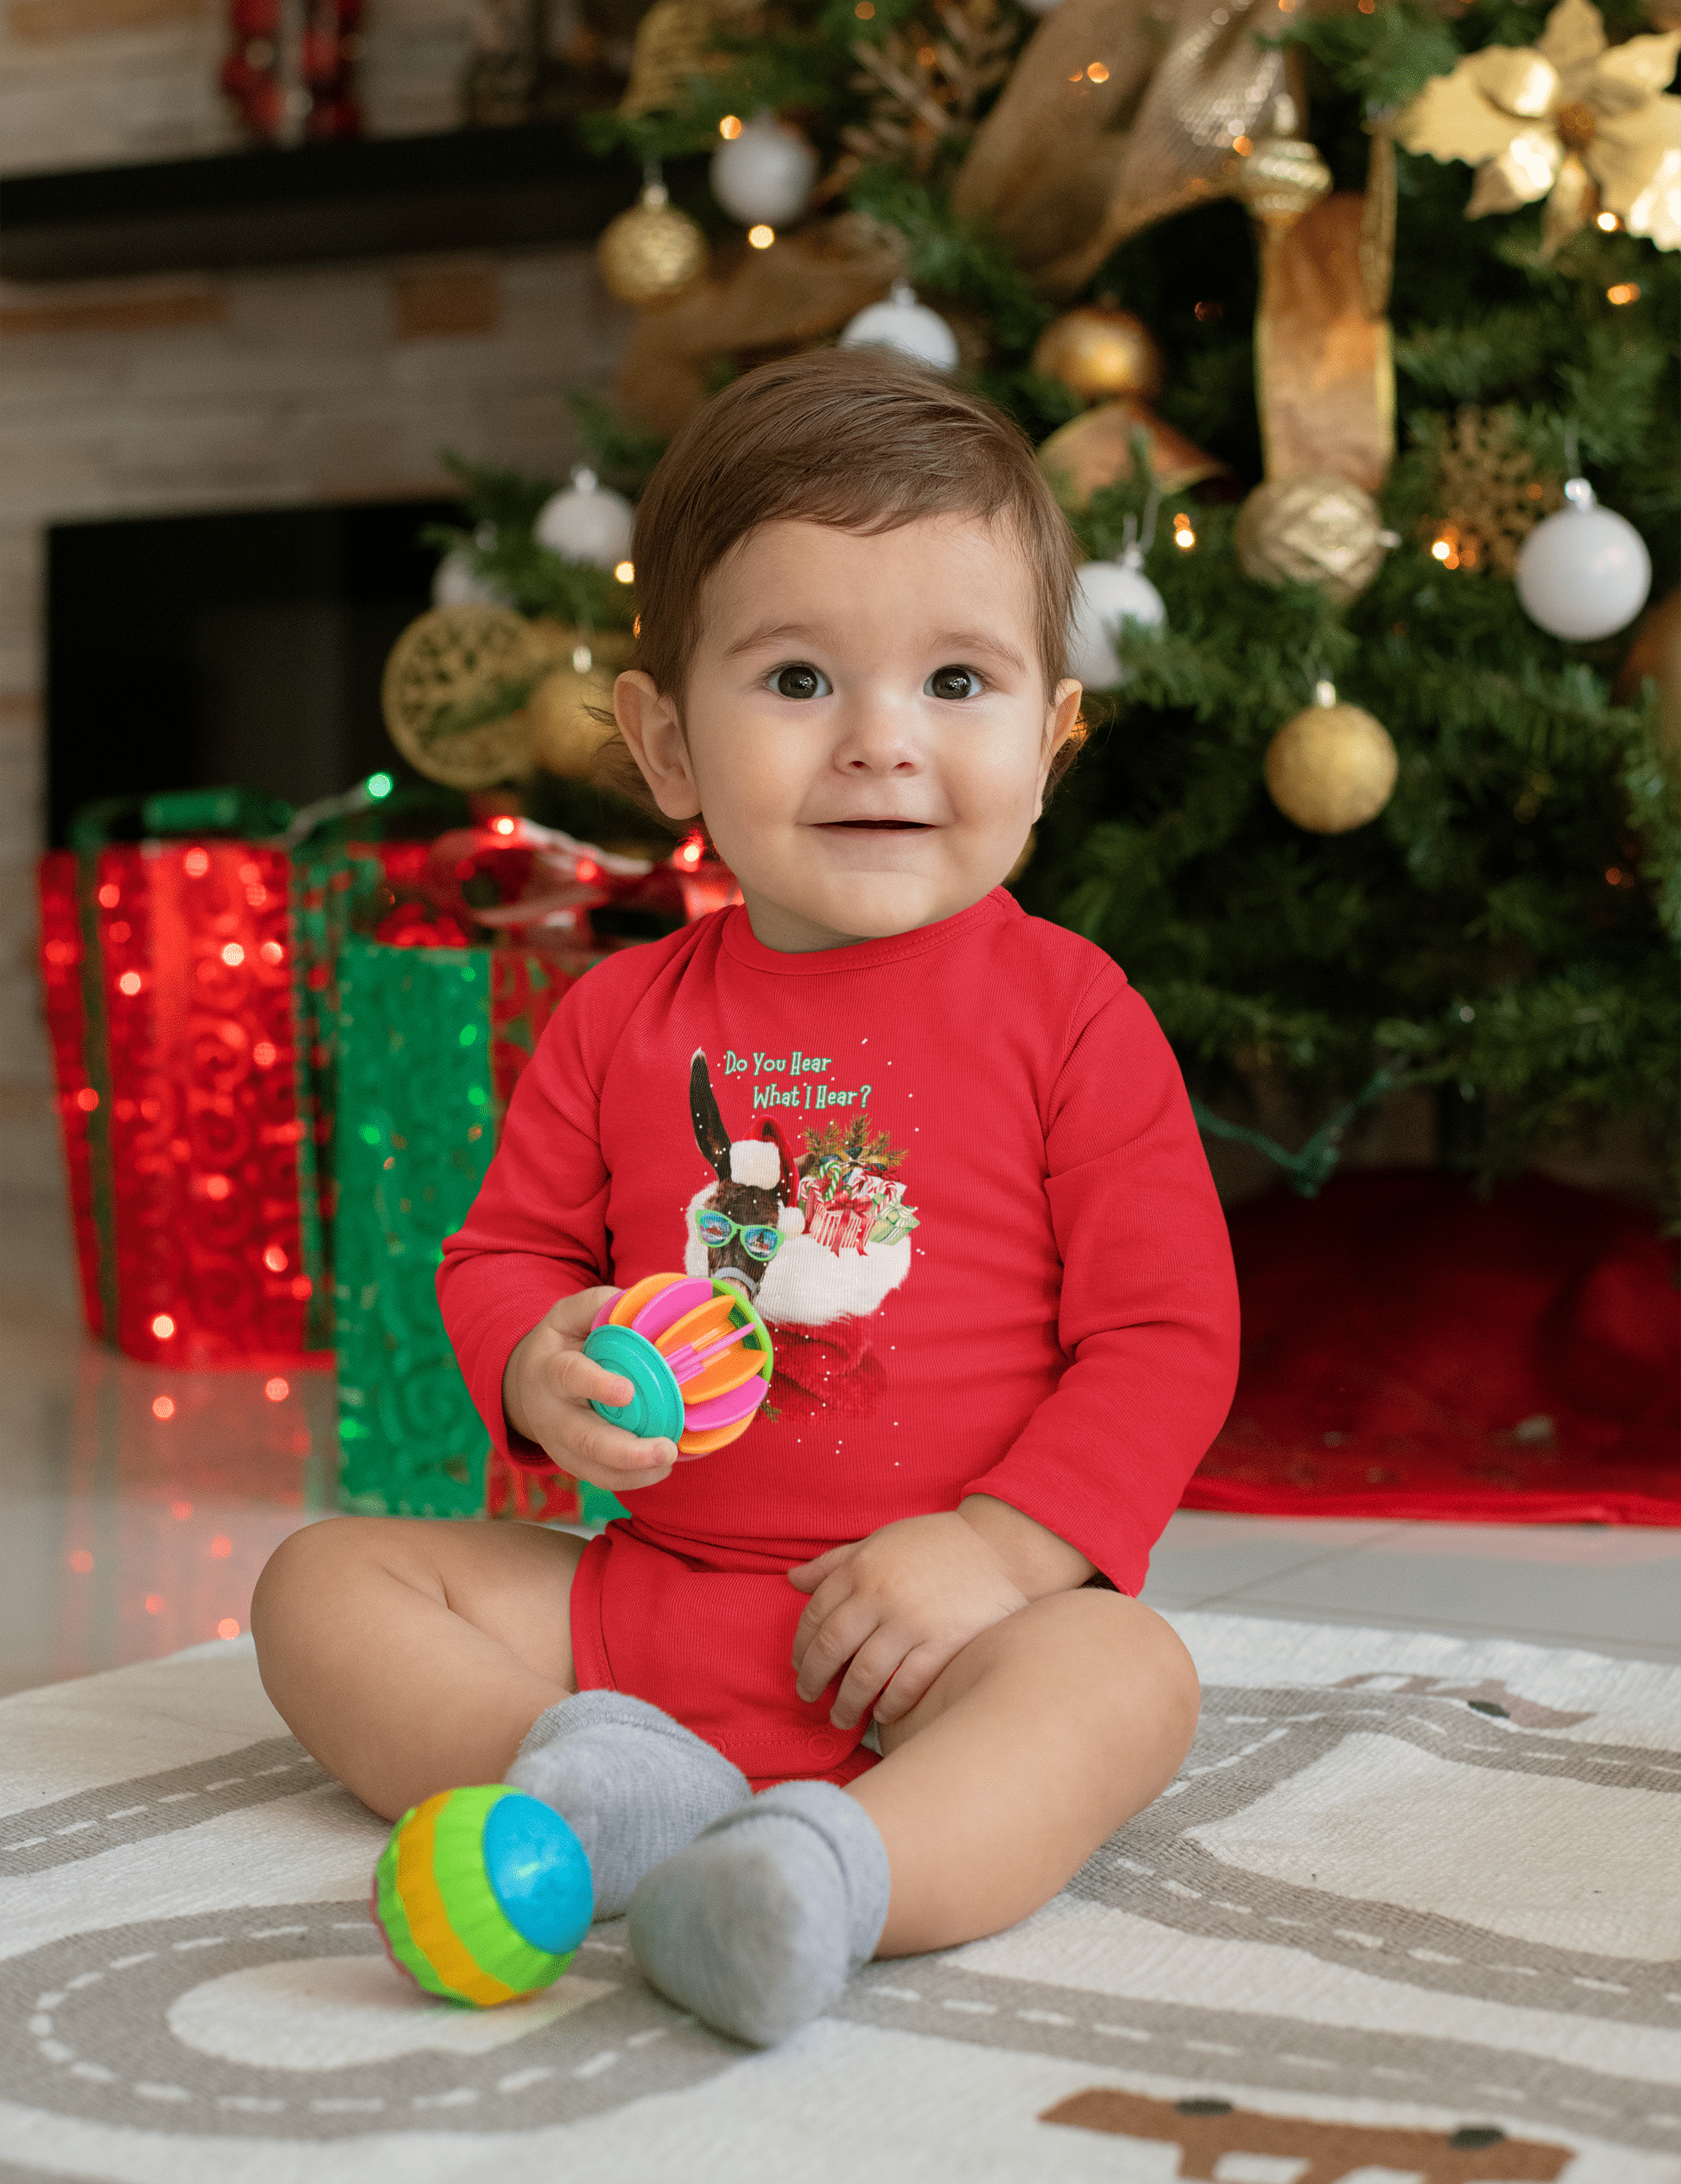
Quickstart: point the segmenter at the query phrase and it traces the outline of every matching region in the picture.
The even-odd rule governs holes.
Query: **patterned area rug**
[[[12,1697],[0,1711],[0,2177],[123,2179],[126,2184],[427,2184],[495,2176],[499,2184],[852,2184],[1199,2180],[1201,2184],[1681,2184],[1681,1669],[1525,1646],[1191,1613],[1176,1618],[1206,1685],[1202,1727],[1182,1777],[1040,1914],[1006,1935],[942,1955],[871,1966],[831,2016],[768,2056],[717,2039],[642,1986],[617,1925],[600,1926],[549,1997],[480,2015],[419,1998],[389,1969],[364,1908],[383,1827],[302,1754],[265,1703],[245,1641]]]

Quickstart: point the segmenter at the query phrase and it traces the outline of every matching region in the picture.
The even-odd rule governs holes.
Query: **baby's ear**
[[[697,816],[701,806],[691,770],[687,744],[674,700],[659,692],[651,676],[633,669],[619,675],[613,688],[614,712],[618,728],[662,812],[668,818],[681,820]]]

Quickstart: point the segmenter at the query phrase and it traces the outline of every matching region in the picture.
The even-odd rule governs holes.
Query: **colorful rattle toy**
[[[597,1315],[584,1346],[585,1354],[629,1381],[635,1393],[625,1406],[591,1405],[602,1418],[643,1438],[673,1440],[680,1458],[695,1458],[725,1446],[743,1433],[768,1391],[774,1364],[771,1340],[762,1320],[734,1283],[662,1273],[614,1294]]]
[[[394,1826],[375,1874],[371,1908],[393,1963],[426,1992],[454,2002],[487,2008],[521,1998],[550,1986],[567,1969],[592,1919],[595,1897],[588,1859],[567,1822],[547,1805],[505,1786],[457,1787],[435,1795],[405,1814]]]

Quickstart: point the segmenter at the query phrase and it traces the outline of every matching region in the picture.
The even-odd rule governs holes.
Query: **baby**
[[[592,1541],[534,1525],[340,1519],[294,1535],[263,1573],[252,1615],[266,1689],[304,1746],[383,1816],[450,1785],[506,1780],[561,1812],[590,1858],[599,1917],[628,1913],[631,1948],[652,1985],[723,2031],[768,2045],[829,2006],[861,1964],[984,1936],[1032,1912],[1174,1777],[1196,1723],[1197,1680],[1176,1635],[1136,1599],[1151,1548],[1226,1412],[1235,1377],[1237,1305],[1225,1228],[1176,1067],[1153,1017],[1107,955],[1024,913],[1003,888],[1076,733],[1081,688],[1062,674],[1074,566],[1069,533],[1019,432],[985,402],[887,354],[835,350],[760,367],[712,400],[669,448],[638,510],[639,666],[616,684],[622,761],[671,822],[702,821],[745,902],[598,966],[566,996],[510,1105],[500,1151],[439,1275],[440,1303],[463,1371],[497,1448],[610,1488],[633,1512]],[[770,1394],[741,1439],[695,1459],[606,1424],[589,1406],[628,1401],[629,1384],[582,1354],[606,1289],[680,1267],[734,1283],[764,1317],[777,1350]]]

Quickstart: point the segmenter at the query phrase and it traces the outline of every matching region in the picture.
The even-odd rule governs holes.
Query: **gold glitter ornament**
[[[1266,787],[1274,803],[1285,816],[1306,831],[1324,834],[1341,834],[1367,824],[1384,808],[1393,792],[1399,767],[1393,744],[1381,723],[1362,708],[1338,701],[1332,683],[1323,680],[1316,686],[1315,703],[1286,724],[1273,738],[1265,759]]]
[[[1256,581],[1277,586],[1289,582],[1321,583],[1332,602],[1341,604],[1358,595],[1373,578],[1394,535],[1383,530],[1377,502],[1359,486],[1330,473],[1310,473],[1265,482],[1254,489],[1243,504],[1234,530],[1234,549],[1243,571]]]
[[[522,710],[544,670],[544,658],[526,619],[506,607],[469,604],[433,609],[407,627],[388,658],[381,689],[387,731],[401,755],[427,778],[461,789],[483,788],[520,777],[530,767],[529,726]]]
[[[554,666],[533,691],[527,705],[532,757],[545,771],[563,777],[583,779],[589,777],[595,755],[612,729],[596,717],[594,709],[611,708],[614,680],[634,659],[633,638],[622,632],[589,632],[545,620],[533,625],[533,635]]]
[[[606,287],[622,300],[637,306],[660,303],[676,298],[704,272],[709,254],[706,238],[695,222],[670,204],[664,184],[656,181],[645,187],[639,203],[614,219],[597,241],[597,258]]]
[[[1088,403],[1128,396],[1148,402],[1160,391],[1164,373],[1161,352],[1148,328],[1133,313],[1103,306],[1088,306],[1064,314],[1045,330],[1033,352],[1031,369],[1057,380]]]
[[[1296,120],[1293,103],[1287,97],[1278,99],[1272,132],[1258,139],[1237,170],[1233,187],[1253,216],[1271,236],[1282,236],[1332,188],[1332,176],[1313,145],[1295,134]]]
[[[1516,441],[1515,412],[1463,405],[1450,425],[1436,421],[1438,514],[1426,518],[1422,527],[1432,556],[1448,569],[1488,569],[1509,578],[1515,573],[1522,542],[1544,516],[1564,506],[1563,484],[1556,476],[1536,476],[1532,455]]]

